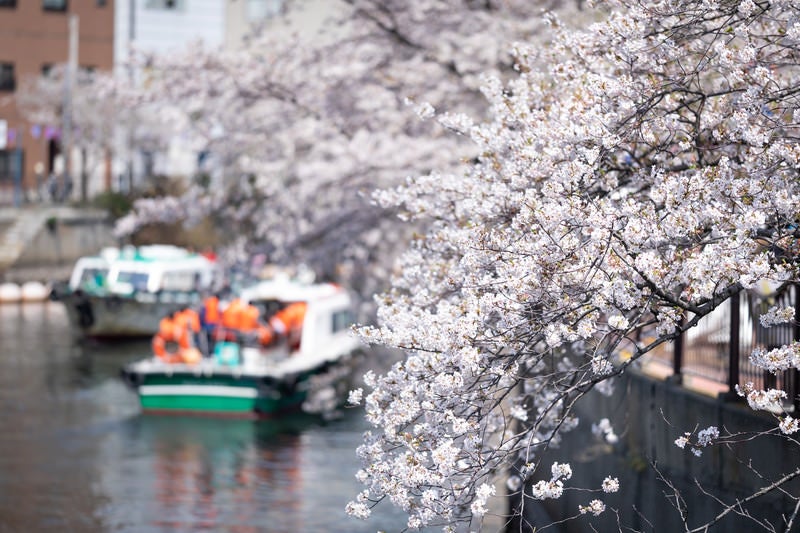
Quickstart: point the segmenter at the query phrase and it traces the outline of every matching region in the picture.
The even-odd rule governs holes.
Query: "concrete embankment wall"
[[[767,431],[776,427],[775,419],[767,414],[753,412],[745,404],[725,402],[690,391],[674,383],[660,381],[635,373],[629,373],[618,381],[614,394],[608,398],[594,391],[580,401],[577,410],[581,419],[580,426],[566,436],[561,448],[546,453],[542,458],[542,472],[549,472],[553,461],[572,463],[575,474],[564,486],[594,489],[594,493],[568,490],[562,499],[546,502],[545,507],[552,518],[578,517],[561,524],[553,530],[565,532],[618,531],[619,523],[639,531],[672,532],[685,530],[671,489],[660,475],[680,491],[689,524],[694,527],[713,519],[723,508],[709,493],[728,503],[747,496],[784,474],[800,467],[800,445],[776,433],[729,447],[717,446],[702,449],[701,457],[694,456],[689,449],[681,450],[674,441],[686,431],[715,426],[723,433],[754,432]],[[778,531],[784,531],[781,514],[791,515],[795,502],[778,492],[759,498],[746,508],[753,517],[771,522]],[[708,531],[749,531],[758,529],[753,521],[731,512]],[[591,426],[602,418],[608,418],[618,437],[617,443],[609,443],[593,434]],[[599,517],[578,514],[578,507],[596,498],[603,500],[610,508]],[[619,477],[621,488],[617,494],[606,494],[598,490],[605,476]],[[796,479],[789,486],[792,494],[800,494],[800,481]],[[530,516],[531,520],[543,527],[542,518]],[[800,525],[796,524],[790,531],[800,531]],[[619,516],[610,511],[617,508]]]
[[[20,283],[28,281],[38,281],[47,282],[67,279],[75,262],[79,257],[98,253],[103,247],[118,245],[112,233],[113,225],[105,212],[90,210],[75,210],[69,213],[61,213],[57,216],[48,218],[36,232],[33,238],[27,243],[20,255],[4,274],[5,281]]]

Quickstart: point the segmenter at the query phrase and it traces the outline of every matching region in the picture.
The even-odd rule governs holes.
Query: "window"
[[[283,8],[284,0],[247,0],[245,5],[246,11],[246,17],[249,22],[258,22],[270,17],[276,16],[280,14]]]
[[[183,10],[185,0],[147,0],[146,7],[149,9],[180,10]]]
[[[8,150],[0,149],[0,183],[5,182],[13,182],[14,178],[21,177],[21,169],[24,162],[24,152],[21,150]]]
[[[148,274],[146,273],[132,272],[122,271],[118,274],[116,282],[122,286],[125,284],[129,285],[131,290],[138,292],[148,290]]]
[[[14,63],[0,63],[0,91],[14,91],[16,85],[14,69]]]
[[[341,311],[334,312],[332,316],[332,333],[335,333],[347,329],[354,324],[355,320],[353,313],[349,310],[339,310]]]
[[[13,177],[12,174],[12,162],[11,160],[12,156],[12,152],[8,150],[0,150],[0,182],[11,181]]]
[[[198,275],[190,271],[176,271],[164,273],[161,283],[161,289],[167,291],[190,291],[194,289],[196,284],[195,277]]]
[[[42,77],[49,77],[51,73],[53,68],[53,64],[51,63],[43,63],[41,67],[41,73]]]
[[[108,269],[96,268],[87,268],[82,272],[79,284],[80,287],[84,289],[98,289],[103,287],[105,283],[105,278],[108,273]]]
[[[107,0],[96,0],[96,6],[99,7],[105,7],[107,4]]]
[[[16,7],[16,0],[0,0],[0,8],[5,7],[13,8]]]
[[[80,66],[77,75],[77,83],[80,85],[86,85],[91,83],[94,79],[96,70],[94,66]]]
[[[42,0],[42,6],[43,10],[52,11],[67,11],[67,0]]]

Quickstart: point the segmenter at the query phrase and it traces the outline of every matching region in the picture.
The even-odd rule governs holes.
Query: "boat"
[[[205,357],[183,361],[170,361],[155,355],[125,365],[120,372],[123,379],[138,395],[144,413],[220,416],[246,418],[269,418],[293,411],[323,414],[342,404],[350,387],[351,379],[363,356],[361,344],[350,332],[354,317],[351,298],[340,286],[326,283],[305,283],[297,280],[278,279],[262,281],[239,292],[240,299],[259,308],[263,322],[294,304],[304,304],[305,312],[297,344],[293,344],[286,339],[267,346],[254,345],[249,340],[232,341],[227,337],[216,335],[217,340]]]
[[[104,338],[148,337],[157,333],[160,318],[177,310],[201,301],[202,293],[213,289],[220,279],[220,269],[214,261],[183,248],[170,245],[149,245],[136,247],[105,248],[98,255],[81,257],[77,260],[67,283],[54,285],[50,298],[63,303],[74,331],[86,337]]]

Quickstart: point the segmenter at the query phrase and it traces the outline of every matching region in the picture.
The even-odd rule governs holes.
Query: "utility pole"
[[[68,24],[68,58],[65,75],[64,99],[62,113],[62,136],[63,168],[61,187],[64,201],[72,188],[71,165],[71,154],[73,146],[72,123],[72,101],[78,62],[78,37],[79,27],[77,14],[70,14]]]

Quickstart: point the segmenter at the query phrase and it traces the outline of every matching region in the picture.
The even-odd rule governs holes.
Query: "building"
[[[131,80],[137,79],[137,74],[129,69],[128,62],[131,50],[147,53],[160,54],[174,53],[199,44],[208,49],[235,48],[253,27],[282,12],[284,0],[117,0],[115,15],[114,58],[115,70],[119,76],[130,76]],[[178,138],[172,140],[167,147],[155,152],[145,151],[130,145],[130,134],[120,130],[118,134],[113,171],[118,188],[124,192],[142,187],[151,176],[188,177],[196,173],[205,154],[199,154],[187,146]]]
[[[131,47],[143,52],[168,53],[199,43],[210,49],[222,47],[234,48],[253,27],[281,13],[286,0],[118,0],[115,10],[114,63],[124,70]]]
[[[68,63],[70,33],[69,26],[70,15],[77,15],[78,27],[77,65],[88,70],[110,70],[113,65],[114,41],[114,0],[0,0],[0,203],[9,203],[9,197],[17,205],[25,199],[14,193],[16,183],[22,187],[16,190],[31,193],[37,189],[36,166],[42,167],[44,176],[57,169],[61,147],[62,124],[30,124],[23,119],[14,98],[26,77],[43,75],[54,65]]]
[[[163,53],[172,52],[194,42],[200,42],[211,48],[221,46],[224,40],[226,0],[117,0],[114,23],[116,29],[114,43],[114,60],[116,65],[122,68],[128,60],[130,48],[145,52]]]
[[[26,78],[44,75],[55,65],[67,64],[69,57],[69,15],[78,15],[77,67],[89,70],[114,70],[118,76],[138,77],[127,66],[131,50],[161,54],[168,54],[199,43],[208,48],[235,48],[253,28],[268,21],[284,11],[284,0],[0,0],[0,204],[17,204],[39,198],[40,182],[52,173],[61,176],[64,170],[62,146],[70,141],[62,134],[66,114],[52,123],[32,124],[25,121],[14,97]],[[88,181],[88,197],[110,188],[126,192],[142,185],[152,175],[189,176],[198,170],[199,155],[181,144],[181,139],[175,139],[168,148],[158,153],[144,152],[130,145],[130,134],[122,128],[114,134],[113,149],[107,154],[89,154],[75,148],[70,151],[70,175],[75,185],[71,197],[78,197],[77,181]]]
[[[229,49],[238,46],[246,35],[251,32],[254,27],[276,17],[284,12],[285,0],[228,0],[225,15],[225,33],[224,46]]]

